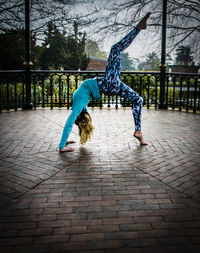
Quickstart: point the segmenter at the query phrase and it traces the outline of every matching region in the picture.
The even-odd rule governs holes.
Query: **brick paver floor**
[[[76,152],[59,154],[57,147],[61,134],[62,128],[70,111],[62,109],[42,110],[6,112],[0,114],[1,129],[0,138],[0,253],[34,253],[57,252],[104,253],[185,252],[200,252],[200,115],[189,113],[173,111],[165,111],[143,110],[143,131],[149,146],[140,146],[133,136],[133,121],[130,109],[90,110],[95,126],[95,131],[91,140],[83,147],[79,146],[78,128],[74,126],[71,138],[77,141],[74,147]]]

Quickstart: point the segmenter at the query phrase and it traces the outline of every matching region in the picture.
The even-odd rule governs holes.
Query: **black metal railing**
[[[181,111],[183,108],[187,111],[192,110],[195,112],[200,110],[200,75],[196,74],[173,73],[166,73],[166,101],[167,105],[173,109],[177,108]]]
[[[40,71],[30,71],[31,79],[31,100],[34,109],[40,107],[44,108],[49,106],[52,110],[55,107],[65,107],[69,109],[72,104],[72,97],[74,92],[81,83],[85,79],[103,76],[104,72],[102,71],[95,72],[89,71],[48,71],[42,70]],[[169,108],[183,110],[192,110],[193,112],[200,111],[200,74],[169,73],[165,73],[165,100],[166,104]],[[21,70],[17,71],[0,71],[0,111],[13,109],[24,108],[26,101],[26,84],[25,71]],[[160,99],[160,72],[121,72],[121,80],[132,88],[142,96],[144,101],[144,105],[148,108],[153,107],[157,109],[159,107]],[[106,107],[113,107],[117,108],[122,107],[128,107],[133,106],[131,102],[116,95],[114,96],[110,96],[102,95],[102,101],[91,100],[88,106],[101,108]]]

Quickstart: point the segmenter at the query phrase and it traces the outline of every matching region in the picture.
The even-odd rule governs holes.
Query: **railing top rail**
[[[80,70],[82,71],[74,70],[33,70],[30,72],[35,73],[73,73],[77,74],[84,73],[104,73],[104,71],[92,71]]]
[[[92,73],[90,74],[95,73],[102,73],[102,75],[105,71],[98,70],[94,71],[88,70],[80,70],[82,71],[74,70],[33,70],[30,72],[35,73],[78,73],[76,74],[83,73]],[[122,74],[130,74],[128,73],[133,74],[158,74],[161,72],[157,71],[148,72],[136,71],[121,71]]]
[[[0,73],[25,73],[25,70],[0,70]]]
[[[187,73],[173,72],[166,72],[167,75],[172,75],[185,76],[195,76],[200,77],[200,74],[196,73]]]
[[[64,74],[102,74],[105,72],[103,71],[98,71],[80,70],[31,70],[31,73],[35,74],[40,73],[40,74],[44,73],[49,74],[53,73]],[[151,71],[147,72],[139,71],[121,71],[121,74],[127,74],[146,75],[158,75],[161,73],[158,71]],[[200,74],[196,73],[189,73],[171,72],[167,72],[164,74],[168,75],[187,76],[192,76],[199,77],[200,79]],[[0,74],[7,74],[11,73],[15,74],[20,73],[25,73],[25,70],[0,70]]]

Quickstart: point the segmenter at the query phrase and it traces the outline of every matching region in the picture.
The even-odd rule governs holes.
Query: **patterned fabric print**
[[[120,89],[120,82],[121,84],[120,75],[121,66],[120,59],[120,52],[126,49],[132,42],[140,30],[136,27],[117,43],[112,46],[110,52],[107,62],[105,73],[103,78],[102,76],[98,82],[99,88],[101,93],[103,93],[107,95],[113,95],[118,94],[118,93]]]
[[[141,97],[133,90],[128,86],[122,83],[120,79],[120,72],[121,68],[120,59],[120,52],[126,49],[132,42],[140,30],[137,27],[134,29],[123,38],[117,43],[112,46],[110,52],[107,63],[104,77],[103,77],[98,80],[98,84],[100,92],[101,93],[103,93],[107,95],[118,95],[128,100],[133,102],[133,114],[135,125],[135,130],[140,132],[141,128],[141,119],[142,103],[143,101]]]
[[[132,102],[133,102],[133,115],[135,126],[135,130],[137,131],[141,131],[141,117],[143,102],[143,100],[141,96],[128,86],[123,83],[122,82],[120,86],[120,90],[118,94],[118,95]]]

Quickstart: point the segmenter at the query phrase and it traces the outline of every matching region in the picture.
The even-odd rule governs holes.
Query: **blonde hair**
[[[88,112],[84,112],[83,114],[82,112],[81,118],[79,122],[78,129],[79,127],[80,144],[83,145],[88,141],[93,133],[94,126],[93,126],[91,117],[89,113]]]

